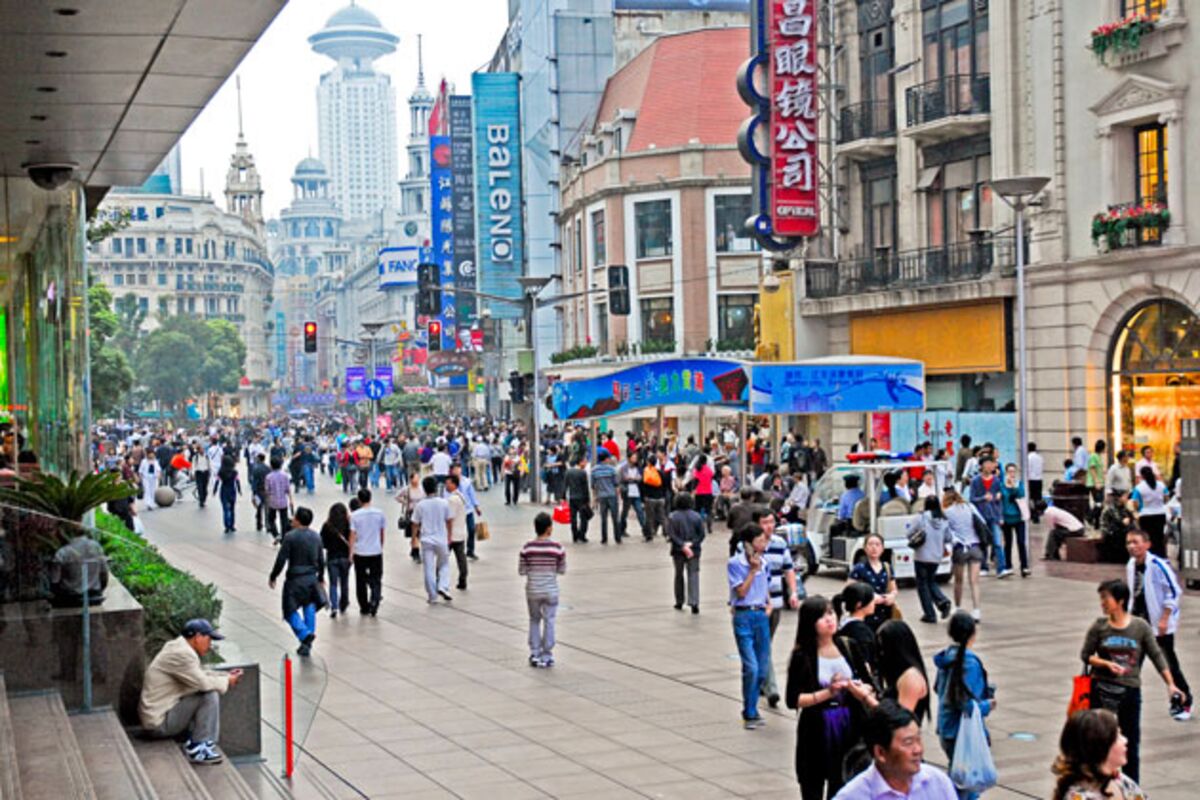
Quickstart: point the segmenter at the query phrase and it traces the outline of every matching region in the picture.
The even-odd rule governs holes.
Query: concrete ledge
[[[227,663],[215,668],[218,672],[241,668],[244,674],[236,686],[232,688],[221,698],[220,732],[220,747],[231,758],[260,755],[262,750],[261,714],[261,675],[258,663],[237,664]]]

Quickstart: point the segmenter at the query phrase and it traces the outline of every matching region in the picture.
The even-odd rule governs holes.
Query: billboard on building
[[[470,96],[454,95],[449,100],[451,151],[453,247],[457,285],[474,289],[476,284],[475,198],[473,150],[472,101]],[[472,294],[459,293],[455,299],[458,328],[468,328],[476,318],[476,299]],[[461,331],[457,336],[461,342]]]
[[[478,254],[477,281],[480,291],[520,301],[523,292],[517,279],[523,275],[524,239],[521,184],[522,179],[519,76],[515,73],[477,73],[472,75],[475,139],[475,172]],[[488,302],[493,318],[510,320],[522,318],[522,307],[517,304]]]
[[[379,289],[411,287],[417,284],[416,266],[419,261],[420,248],[416,246],[384,247],[378,253]]]
[[[449,136],[430,136],[431,160],[431,208],[433,263],[437,264],[442,290],[442,310],[438,317],[441,324],[442,349],[452,349],[455,343],[454,330],[456,323],[455,299],[453,290],[456,282],[453,246],[453,208],[451,162],[451,144]]]
[[[925,376],[923,362],[894,359],[873,360],[851,356],[831,358],[813,363],[776,364],[764,363],[754,364],[752,371],[750,410],[756,414],[798,414],[850,412],[923,411],[925,399]]]
[[[768,34],[771,104],[771,215],[776,235],[814,237],[820,232],[818,195],[819,173],[818,148],[817,0],[767,0],[769,13]]]
[[[346,367],[345,376],[345,396],[347,403],[355,403],[366,398],[365,390],[366,374],[366,368],[362,366],[352,366]]]

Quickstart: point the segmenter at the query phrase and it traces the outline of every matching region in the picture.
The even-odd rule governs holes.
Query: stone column
[[[1185,210],[1186,148],[1183,144],[1182,115],[1179,110],[1172,110],[1159,115],[1159,123],[1165,126],[1167,151],[1169,159],[1169,170],[1167,178],[1167,205],[1171,215],[1170,224],[1163,236],[1164,245],[1181,245],[1186,243]]]

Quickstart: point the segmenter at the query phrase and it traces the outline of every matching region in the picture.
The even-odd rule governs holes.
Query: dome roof
[[[309,156],[298,163],[294,171],[295,175],[319,175],[326,176],[328,172],[324,164],[319,159]]]
[[[326,23],[325,28],[344,27],[368,27],[382,29],[382,23],[374,14],[364,8],[354,5],[350,5],[334,13]]]

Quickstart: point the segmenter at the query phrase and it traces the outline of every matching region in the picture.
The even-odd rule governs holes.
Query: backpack
[[[658,469],[652,465],[648,465],[644,468],[642,480],[645,485],[656,488],[662,486],[662,476]]]

